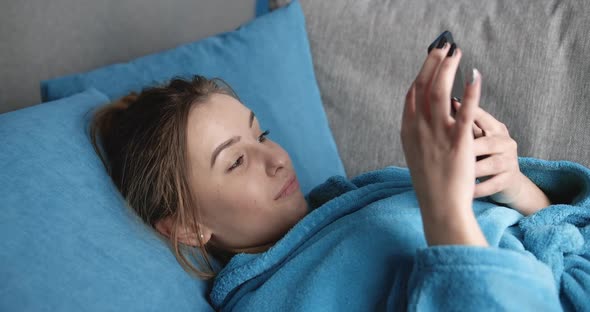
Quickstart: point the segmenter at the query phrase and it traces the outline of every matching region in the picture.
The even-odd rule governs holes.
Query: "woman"
[[[323,208],[340,196],[343,207],[350,201],[360,202],[368,194],[376,194],[367,204],[414,190],[413,197],[419,205],[412,222],[424,230],[414,245],[409,246],[410,252],[388,262],[406,270],[384,273],[379,277],[387,286],[368,281],[362,287],[373,294],[357,301],[364,307],[411,308],[444,307],[437,298],[441,289],[454,289],[447,284],[432,292],[411,287],[424,282],[412,271],[413,261],[407,261],[417,247],[460,245],[480,248],[490,246],[475,214],[485,210],[473,209],[474,198],[487,196],[514,209],[511,216],[530,215],[550,205],[550,201],[540,188],[520,171],[515,140],[511,139],[505,126],[479,107],[481,79],[476,69],[465,89],[463,104],[453,102],[457,112],[454,120],[450,115],[449,99],[453,80],[461,57],[461,50],[446,44],[431,51],[407,94],[402,120],[401,139],[411,178],[398,185],[387,184],[397,174],[403,181],[404,172],[368,174],[349,182],[337,177],[314,189],[307,199],[300,191],[294,169],[288,154],[278,145],[266,137],[270,131],[261,128],[255,114],[242,104],[230,88],[219,80],[210,80],[197,76],[192,81],[174,80],[167,86],[148,89],[137,95],[131,95],[97,112],[91,130],[94,145],[115,183],[134,211],[148,224],[168,239],[180,264],[201,278],[212,278],[216,276],[213,258],[229,265],[216,281],[212,296],[216,308],[246,307],[270,309],[289,307],[299,309],[329,302],[327,309],[356,309],[350,298],[333,297],[308,301],[311,296],[281,296],[279,289],[317,289],[312,276],[327,267],[338,268],[339,264],[303,265],[316,273],[309,275],[296,265],[291,272],[286,268],[297,263],[298,256],[322,244],[321,231],[328,228],[311,219],[335,221],[361,208],[338,212],[343,216],[332,216],[339,208]],[[544,307],[559,307],[559,301],[551,286],[540,283],[538,287],[531,287],[522,300],[533,293],[545,295]],[[392,187],[381,190],[371,186],[376,179]],[[479,184],[474,183],[476,177],[492,177]],[[332,238],[332,246],[350,238]],[[300,280],[296,285],[279,286],[295,279]],[[351,244],[362,249],[371,242]],[[475,156],[491,155],[476,163]],[[489,297],[487,301],[499,303],[501,299]],[[470,298],[474,308],[482,302]],[[389,293],[374,293],[386,287]],[[192,257],[188,256],[189,251],[199,251]],[[335,185],[350,185],[338,190]],[[351,288],[348,283],[340,288]],[[326,256],[317,261],[333,258]]]

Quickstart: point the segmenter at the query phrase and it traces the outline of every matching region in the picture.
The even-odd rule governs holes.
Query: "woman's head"
[[[178,260],[185,268],[203,278],[214,277],[208,254],[212,253],[222,259],[237,252],[259,252],[265,250],[280,238],[307,213],[307,204],[296,182],[289,190],[295,190],[287,196],[277,197],[286,182],[295,177],[293,165],[286,151],[265,136],[269,133],[261,128],[255,114],[243,105],[227,85],[218,79],[210,80],[196,75],[191,81],[175,79],[165,86],[146,89],[139,95],[132,94],[99,110],[95,115],[91,128],[91,138],[112,179],[133,210],[148,224],[169,239]],[[197,247],[202,256],[196,256],[197,268],[187,256],[187,247]]]

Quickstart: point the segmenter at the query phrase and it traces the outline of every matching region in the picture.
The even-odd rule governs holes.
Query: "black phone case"
[[[455,43],[451,32],[447,30],[446,30],[438,36],[428,47],[428,53],[435,47],[442,38],[446,38],[447,42],[450,44]]]

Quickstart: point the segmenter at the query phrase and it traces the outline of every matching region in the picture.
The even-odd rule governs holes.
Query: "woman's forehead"
[[[206,101],[193,106],[188,119],[189,127],[198,130],[205,130],[208,128],[231,128],[234,126],[240,126],[245,124],[247,127],[251,110],[249,109],[236,99],[226,94],[212,94]]]
[[[198,158],[199,162],[206,161],[213,152],[216,147],[234,136],[242,136],[249,133],[250,126],[251,110],[245,106],[236,99],[228,95],[222,94],[213,94],[207,101],[195,105],[189,114],[187,129],[187,137],[189,152]]]

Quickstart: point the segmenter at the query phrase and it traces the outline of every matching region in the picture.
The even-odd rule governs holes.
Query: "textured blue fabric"
[[[297,0],[289,5],[262,16],[236,30],[178,47],[174,49],[136,59],[128,63],[112,65],[89,72],[41,82],[44,100],[51,100],[79,92],[89,87],[94,87],[114,100],[132,91],[138,91],[147,86],[163,83],[175,76],[189,77],[195,74],[222,78],[229,83],[239,96],[243,103],[255,112],[263,129],[271,129],[270,138],[280,144],[291,156],[303,193],[307,192],[333,175],[346,175],[324,111],[313,68],[303,13]]]
[[[530,311],[590,310],[590,274],[590,169],[574,162],[552,161],[520,157],[520,169],[550,197],[553,204],[526,218],[515,210],[494,204],[485,198],[474,200],[473,209],[490,247],[450,245],[428,247],[425,241],[419,207],[407,168],[391,167],[365,174],[350,180],[336,175],[310,192],[307,199],[312,211],[294,227],[273,247],[262,254],[237,254],[216,278],[211,295],[213,306],[220,310],[261,311],[373,311],[377,310],[402,311]]]
[[[208,284],[189,276],[180,266],[164,242],[130,212],[93,149],[89,138],[85,131],[93,108],[108,102],[108,97],[92,89],[85,92],[53,102],[38,105],[0,115],[0,311],[213,311],[206,297]]]
[[[256,14],[257,17],[268,13],[269,11],[269,0],[256,0],[255,6],[255,10]]]

